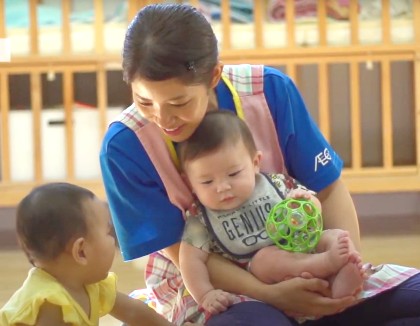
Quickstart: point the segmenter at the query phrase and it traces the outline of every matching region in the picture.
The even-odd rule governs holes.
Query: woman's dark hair
[[[192,135],[186,140],[177,145],[177,152],[182,170],[184,167],[185,163],[196,158],[198,158],[219,148],[223,145],[228,143],[233,144],[239,141],[243,141],[246,148],[252,157],[257,151],[254,139],[250,130],[244,121],[230,111],[224,110],[218,110],[207,112],[202,121]]]
[[[123,51],[123,69],[124,79],[128,84],[138,77],[154,81],[160,81],[172,78],[178,78],[187,84],[210,84],[213,70],[218,61],[218,54],[217,41],[211,26],[204,16],[194,7],[184,4],[155,4],[147,6],[140,10],[131,23],[126,33]]]
[[[90,191],[84,188],[74,185],[66,183],[50,183],[35,188],[20,202],[17,208],[16,227],[19,242],[31,262],[33,258],[44,259],[50,260],[55,258],[63,251],[70,240],[76,237],[85,235],[87,231],[86,218],[86,213],[83,205],[86,200],[95,198],[95,195]]]

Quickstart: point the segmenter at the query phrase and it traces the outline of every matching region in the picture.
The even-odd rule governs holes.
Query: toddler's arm
[[[111,312],[112,316],[128,325],[145,326],[171,326],[175,325],[168,321],[154,310],[140,300],[132,298],[125,294],[118,292],[114,306]],[[197,324],[187,323],[183,325],[199,325]]]

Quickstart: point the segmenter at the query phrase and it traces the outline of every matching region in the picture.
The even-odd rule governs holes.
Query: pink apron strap
[[[251,130],[255,140],[257,148],[262,151],[263,155],[262,154],[261,168],[263,172],[272,173],[276,172],[285,174],[286,172],[284,165],[283,158],[272,118],[265,102],[265,98],[263,94],[251,96],[241,98],[243,105],[243,109],[245,116],[245,120]]]
[[[145,149],[163,182],[171,203],[178,207],[183,212],[192,205],[193,201],[192,193],[180,175],[179,172],[172,161],[169,151],[163,138],[161,133],[155,124],[149,123],[136,130],[136,134]]]
[[[286,171],[277,133],[275,127],[264,93],[264,67],[261,65],[234,65],[225,67],[224,71],[232,83],[234,89],[239,95],[246,122],[251,130],[255,140],[257,148],[263,152],[263,156],[261,164],[263,172],[273,173],[274,172],[287,174]]]

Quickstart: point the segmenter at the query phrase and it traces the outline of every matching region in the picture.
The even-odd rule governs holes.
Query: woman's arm
[[[327,281],[313,278],[307,279],[300,277],[295,278],[271,285],[266,284],[258,280],[250,273],[220,256],[215,254],[210,254],[207,265],[210,275],[211,282],[216,287],[232,293],[242,294],[270,304],[285,312],[297,314],[321,316],[333,314],[340,310],[347,308],[354,303],[355,298],[351,297],[347,297],[340,299],[332,299],[328,297],[330,294]]]
[[[357,250],[360,252],[361,247],[359,225],[356,211],[351,196],[341,177],[317,194],[322,204],[323,211],[324,229],[343,229],[349,231],[352,240]]]
[[[341,174],[343,163],[341,159],[321,133],[317,125],[310,115],[302,97],[293,81],[282,73],[266,66],[264,81],[264,91],[276,128],[288,173],[309,189],[316,191],[322,204],[325,228],[341,228],[349,231],[357,249],[360,250],[360,238],[357,217],[353,203],[349,193],[341,179]]]

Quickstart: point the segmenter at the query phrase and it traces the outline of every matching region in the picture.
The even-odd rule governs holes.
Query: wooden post
[[[295,83],[298,88],[299,86],[299,81],[297,75],[297,70],[296,63],[294,62],[289,62],[286,66],[286,72],[287,74],[290,78]]]
[[[328,63],[324,62],[318,63],[318,92],[319,100],[318,98],[319,104],[319,123],[320,129],[327,140],[330,141],[330,133],[331,135],[330,126],[330,119],[329,96],[329,87],[328,80],[329,82],[328,70]]]
[[[297,73],[297,68],[295,63],[289,62],[286,67],[286,71],[288,76],[292,79],[297,86],[298,86]]]
[[[362,165],[362,132],[361,125],[360,96],[360,84],[359,61],[352,61],[350,64],[350,75],[351,113],[351,149],[352,165],[352,169],[356,171],[361,169]]]
[[[414,72],[414,87],[413,87],[415,94],[414,93],[415,109],[415,115],[416,137],[416,142],[417,164],[417,168],[419,178],[420,176],[420,0],[413,0],[413,15],[415,38],[415,44],[416,48],[415,51]]]
[[[96,75],[97,81],[97,89],[98,107],[99,123],[100,139],[104,136],[107,126],[107,105],[108,107],[107,100],[107,80],[106,71],[103,64],[99,64]]]
[[[391,42],[390,31],[391,33],[391,19],[390,4],[390,0],[382,0],[382,43],[385,44],[390,44]]]
[[[266,13],[265,7],[263,1],[258,0],[254,0],[253,5],[254,3],[254,21],[255,43],[255,48],[258,49],[264,49],[263,29],[265,18],[265,11]]]
[[[30,3],[30,8],[29,6],[30,12],[30,24],[29,28],[30,40],[30,54],[33,55],[38,55],[39,53],[39,42],[38,38],[39,32],[38,26],[37,11],[37,6],[38,0],[30,0],[29,5]]]
[[[6,36],[6,31],[5,14],[5,2],[4,0],[0,0],[0,38],[5,38]]]
[[[62,24],[63,42],[63,46],[62,51],[64,55],[70,55],[72,50],[71,39],[70,17],[70,13],[71,9],[70,5],[70,1],[66,0],[64,0],[60,3],[62,3]]]
[[[318,25],[319,45],[322,46],[326,46],[327,44],[327,15],[326,4],[326,0],[319,0],[317,4],[318,18]]]
[[[221,13],[222,35],[222,46],[223,50],[227,50],[231,49],[231,23],[230,0],[221,0],[221,7],[222,15]]]
[[[0,137],[1,143],[0,147],[1,177],[1,183],[6,183],[11,181],[10,160],[10,142],[9,119],[10,104],[9,95],[9,90],[8,73],[4,72],[0,72],[0,102],[1,120]]]
[[[356,0],[351,0],[350,3],[350,21],[351,41],[351,45],[358,45],[359,43],[359,25],[358,12],[359,8],[358,1]]]
[[[392,106],[391,83],[390,60],[387,58],[381,58],[381,88],[382,110],[382,131],[383,153],[383,163],[385,169],[391,169],[393,165],[393,138],[392,115]]]
[[[34,157],[34,181],[38,183],[42,182],[43,178],[42,163],[42,143],[41,134],[42,130],[41,121],[42,99],[41,78],[39,71],[34,71],[30,74],[31,94],[31,103],[33,122],[33,133]]]
[[[94,0],[94,5],[95,19],[94,23],[95,33],[95,53],[98,54],[103,54],[104,52],[104,14],[103,1],[101,0]]]
[[[74,96],[73,91],[74,85],[73,70],[67,68],[63,73],[63,96],[64,100],[65,132],[66,147],[67,179],[73,179],[75,174],[74,161],[74,148],[73,125],[73,116]]]
[[[294,0],[286,0],[286,7],[285,9],[286,15],[285,19],[287,28],[287,47],[294,47],[296,46],[295,35],[295,5]]]

